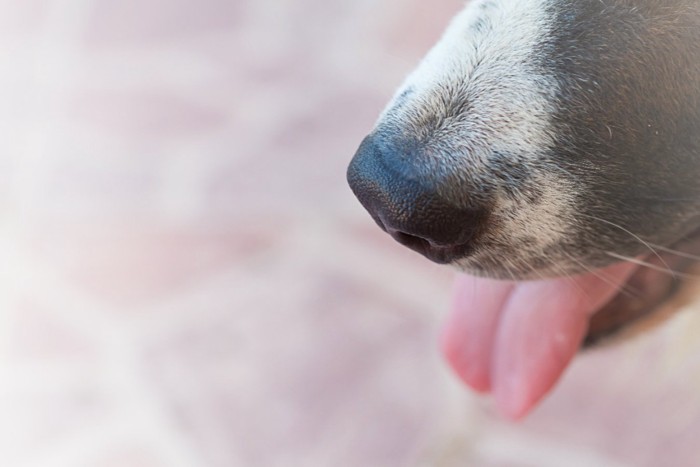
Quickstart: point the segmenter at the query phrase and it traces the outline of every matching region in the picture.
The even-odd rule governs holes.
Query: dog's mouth
[[[454,303],[442,339],[443,351],[452,367],[464,382],[479,392],[491,392],[495,397],[498,408],[506,416],[517,420],[525,415],[550,391],[581,347],[593,344],[615,334],[635,322],[642,322],[651,317],[676,295],[684,283],[694,277],[689,271],[700,261],[700,230],[668,248],[660,249],[644,258],[619,263],[584,275],[529,282],[506,282],[463,275],[457,280]]]

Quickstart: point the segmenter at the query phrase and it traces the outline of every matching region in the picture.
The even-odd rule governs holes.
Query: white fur
[[[513,207],[516,215],[507,217],[505,224],[506,229],[514,242],[521,240],[531,240],[536,239],[539,246],[543,249],[558,243],[565,232],[565,226],[570,225],[575,215],[573,207],[574,200],[572,194],[575,189],[563,179],[550,174],[541,174],[537,181],[543,191],[540,201],[535,204],[514,201],[506,198],[498,199],[498,206]]]
[[[537,64],[539,48],[551,31],[553,18],[548,17],[546,6],[550,0],[479,0],[471,2],[453,21],[442,38],[405,82],[380,118],[378,125],[389,124],[417,138],[422,144],[423,158],[416,170],[424,177],[446,176],[478,185],[498,186],[488,160],[495,152],[514,159],[515,164],[530,164],[555,143],[551,122],[558,83],[552,76],[546,76]],[[572,189],[563,178],[550,173],[538,172],[536,176],[544,193],[536,203],[528,203],[525,198],[513,200],[505,196],[498,196],[494,216],[501,226],[493,243],[506,243],[514,245],[528,241],[530,251],[521,250],[519,260],[526,261],[527,254],[538,255],[549,245],[556,244],[566,233],[566,225],[571,225]],[[456,99],[467,104],[468,108],[457,117],[450,115],[445,104]],[[497,257],[498,253],[483,245],[482,255]],[[402,105],[399,96],[407,89],[413,90]],[[469,265],[479,254],[457,265],[469,269]],[[435,115],[444,117],[436,129]],[[471,27],[481,21],[481,28]]]
[[[493,0],[471,2],[468,7],[456,16],[442,38],[398,90],[397,96],[409,87],[415,91],[418,101],[407,108],[411,112],[440,112],[442,105],[439,99],[440,89],[461,83],[466,85],[464,98],[468,99],[472,109],[460,125],[460,130],[469,134],[470,157],[478,157],[488,150],[534,155],[552,143],[549,121],[552,110],[551,102],[558,84],[553,78],[542,76],[531,65],[536,62],[537,46],[552,27],[545,10],[547,0]],[[472,30],[470,26],[481,19],[485,26],[479,31]],[[388,116],[395,102],[391,102],[379,122]],[[484,11],[479,9],[482,3],[494,4]],[[392,118],[401,118],[400,113]]]

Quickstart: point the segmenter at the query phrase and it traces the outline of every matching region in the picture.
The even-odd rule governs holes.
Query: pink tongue
[[[636,267],[632,264],[623,262],[589,275],[538,281],[517,283],[491,280],[462,275],[457,279],[454,304],[442,337],[442,349],[451,366],[465,383],[480,392],[493,392],[499,410],[507,417],[517,419],[527,414],[555,384],[578,350],[587,329],[589,318],[618,292],[618,286],[623,284]]]

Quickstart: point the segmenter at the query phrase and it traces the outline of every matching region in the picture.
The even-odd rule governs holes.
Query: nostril
[[[425,253],[430,249],[431,243],[426,239],[399,231],[391,232],[392,237],[401,244],[413,250]]]
[[[438,263],[444,264],[452,261],[456,258],[462,257],[468,254],[471,250],[471,243],[441,245],[434,242],[429,239],[414,235],[401,231],[391,229],[387,231],[396,241],[410,249],[415,251],[425,256]]]

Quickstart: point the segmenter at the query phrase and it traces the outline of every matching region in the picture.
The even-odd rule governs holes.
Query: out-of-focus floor
[[[487,403],[458,386],[441,361],[435,343],[440,318],[447,308],[452,273],[403,250],[379,231],[345,187],[345,165],[398,83],[433,42],[461,2],[406,0],[1,0],[0,5],[0,417],[0,465],[10,467],[129,467],[416,466],[537,467],[700,466],[700,323],[695,314],[684,315],[665,328],[629,344],[581,356],[552,395],[525,423],[500,422]]]

